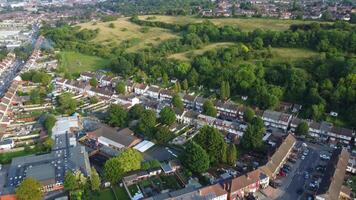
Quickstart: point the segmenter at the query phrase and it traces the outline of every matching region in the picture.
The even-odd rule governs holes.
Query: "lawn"
[[[204,54],[207,51],[218,48],[222,48],[230,46],[231,46],[235,43],[227,42],[222,42],[220,43],[215,43],[204,46],[202,48],[194,50],[191,50],[184,52],[173,54],[168,56],[168,58],[173,59],[185,61],[187,61],[194,57],[195,56]]]
[[[79,24],[80,28],[95,29],[99,29],[99,33],[97,37],[93,39],[93,42],[104,44],[108,44],[112,43],[121,44],[127,47],[127,51],[135,51],[146,47],[150,47],[155,45],[165,40],[178,37],[169,30],[160,28],[150,27],[146,27],[140,26],[130,22],[128,18],[120,18],[115,21],[109,22],[90,22]],[[110,23],[114,23],[114,27],[108,27]]]
[[[97,193],[91,195],[95,196],[94,197],[94,199],[103,200],[116,200],[116,198],[114,192],[110,189],[112,188],[106,188],[108,189],[104,189]]]
[[[95,71],[99,69],[103,69],[103,68],[107,67],[110,61],[108,59],[104,59],[99,57],[81,54],[81,53],[66,51],[64,51],[59,53],[60,63],[60,67],[66,69],[68,72],[73,73],[77,73],[85,71]]]
[[[113,188],[115,193],[119,200],[130,200],[129,196],[126,191],[124,187],[114,186]]]
[[[237,26],[246,31],[250,31],[258,28],[266,30],[285,30],[289,28],[291,24],[311,23],[313,21],[293,20],[272,19],[260,18],[223,18],[207,19],[191,16],[176,16],[154,15],[148,15],[146,16],[139,16],[140,20],[160,21],[177,24],[197,23],[202,22],[205,20],[208,20],[219,26],[230,25]]]

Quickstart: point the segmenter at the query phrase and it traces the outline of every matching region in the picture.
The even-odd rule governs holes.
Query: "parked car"
[[[290,158],[287,160],[291,163],[296,163],[296,160],[292,158]]]
[[[307,172],[305,172],[304,178],[307,179],[309,178],[309,173]]]
[[[303,154],[301,157],[301,160],[304,160],[305,158],[305,156]]]
[[[285,164],[284,163],[283,168],[285,168],[289,170],[291,170],[291,166],[287,164]]]
[[[271,187],[276,189],[277,188],[281,186],[281,184],[277,182],[273,181],[270,181],[269,184]]]
[[[279,175],[283,177],[287,176],[287,174],[285,172],[281,171],[280,170]]]

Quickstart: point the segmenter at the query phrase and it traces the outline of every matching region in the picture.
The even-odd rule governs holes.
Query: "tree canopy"
[[[41,190],[42,185],[36,180],[30,177],[27,178],[26,177],[16,189],[16,197],[20,200],[41,200],[43,197],[43,193]]]
[[[211,100],[206,100],[203,105],[203,114],[205,114],[209,116],[216,117],[217,115],[217,111],[214,105]]]
[[[120,105],[116,104],[112,104],[108,110],[108,115],[107,119],[108,123],[112,126],[122,127],[126,125],[127,123],[127,115],[128,115],[126,110]]]
[[[160,116],[159,121],[163,124],[167,125],[171,125],[175,122],[176,118],[175,111],[170,107],[167,106],[165,107],[161,110],[159,114],[160,114]]]
[[[182,156],[182,160],[184,165],[193,172],[198,173],[202,173],[208,170],[209,168],[209,157],[205,150],[199,145],[197,143],[193,142],[189,142],[185,147],[185,149]]]
[[[128,172],[133,170],[137,170],[141,168],[142,154],[136,150],[131,148],[124,150],[121,154],[116,157],[107,160],[104,166],[104,174],[105,178],[113,184],[117,183],[120,181],[124,174]]]

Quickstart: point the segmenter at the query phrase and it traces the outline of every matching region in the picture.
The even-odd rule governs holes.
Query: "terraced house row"
[[[123,105],[127,108],[136,104],[141,103],[147,108],[155,110],[157,113],[165,106],[171,104],[171,101],[176,94],[180,96],[184,104],[185,110],[176,113],[178,121],[183,123],[192,124],[200,126],[205,125],[211,125],[226,133],[232,134],[237,137],[241,137],[246,127],[246,123],[242,122],[245,110],[244,106],[238,105],[233,102],[229,101],[224,102],[219,100],[214,101],[214,105],[217,111],[217,117],[211,117],[202,114],[204,102],[208,99],[200,96],[183,93],[177,93],[172,90],[163,88],[153,85],[149,85],[142,83],[136,83],[131,80],[126,80],[119,77],[110,77],[99,72],[95,73],[89,72],[83,72],[77,80],[71,80],[57,79],[56,84],[63,89],[82,93],[86,93],[91,96],[95,95],[113,103],[118,103]],[[320,123],[308,120],[310,136],[330,141],[331,145],[335,145],[340,142],[345,145],[349,145],[356,142],[354,130],[334,126],[330,123],[322,122]],[[293,115],[301,109],[301,106],[297,104],[288,104],[291,111],[290,113],[279,112],[270,110],[259,112],[267,128],[272,127],[277,128],[286,133],[289,131],[294,132],[297,126],[302,120]],[[114,88],[121,80],[125,85],[125,95],[117,94]],[[94,78],[98,80],[99,87],[93,87],[89,85],[89,80]]]
[[[0,66],[0,75],[2,75],[6,70],[10,68],[15,61],[16,57],[17,56],[13,53],[8,53],[6,57],[2,60],[1,59]]]

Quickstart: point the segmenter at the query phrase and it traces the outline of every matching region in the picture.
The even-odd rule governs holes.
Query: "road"
[[[299,166],[294,173],[295,174],[290,174],[293,176],[291,181],[289,185],[284,189],[283,194],[277,199],[281,200],[285,199],[296,200],[301,199],[302,195],[303,194],[296,192],[299,190],[303,190],[303,192],[305,192],[308,184],[309,184],[313,170],[320,162],[319,156],[321,152],[330,150],[330,148],[324,146],[308,143],[309,154],[303,159],[305,160],[301,160],[297,161],[300,162]],[[309,173],[309,177],[307,180],[305,177],[305,173],[307,172]]]
[[[25,64],[25,62],[17,59],[9,69],[0,76],[0,98],[4,95],[9,87],[10,87],[11,83],[16,76],[17,76],[24,66]],[[38,25],[34,24],[33,27],[32,26],[34,32],[31,37],[30,41],[32,44],[33,45],[35,44],[38,36],[38,34],[37,34],[39,29]]]

